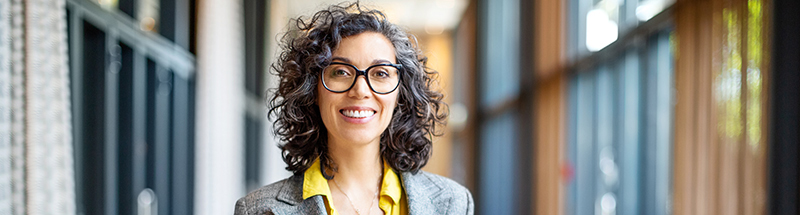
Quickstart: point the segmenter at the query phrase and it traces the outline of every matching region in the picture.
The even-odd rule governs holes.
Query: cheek
[[[331,107],[330,106],[332,102],[333,103],[339,99],[338,96],[341,96],[326,90],[323,86],[319,86],[322,84],[319,84],[317,89],[316,92],[317,92],[316,97],[314,101],[316,105],[322,109]]]
[[[317,90],[317,95],[314,101],[317,106],[318,106],[321,113],[324,116],[329,113],[330,103],[336,98],[331,98],[335,95],[332,95],[328,92],[322,92],[319,90]]]
[[[385,106],[387,110],[385,114],[389,117],[391,118],[393,115],[396,110],[397,112],[397,110],[399,99],[398,95],[394,95],[392,98],[391,96],[389,100],[388,98],[385,103],[386,104]]]

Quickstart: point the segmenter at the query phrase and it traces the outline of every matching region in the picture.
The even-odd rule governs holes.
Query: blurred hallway
[[[423,170],[454,179],[471,190],[476,202],[476,214],[570,214],[574,215],[699,214],[800,214],[800,90],[800,42],[795,37],[800,34],[800,2],[790,0],[364,0],[360,4],[384,11],[388,18],[414,34],[430,65],[435,70],[451,114],[443,136],[435,138],[432,158]],[[0,0],[0,214],[232,214],[236,199],[257,188],[288,177],[264,102],[278,83],[270,67],[278,52],[277,42],[292,18],[301,17],[340,1],[326,0]]]

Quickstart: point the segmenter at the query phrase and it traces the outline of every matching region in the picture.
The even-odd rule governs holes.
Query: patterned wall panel
[[[24,18],[23,4],[22,0],[11,0],[10,7],[10,15],[11,25],[10,29],[11,51],[10,55],[11,59],[10,67],[11,67],[11,154],[12,187],[12,214],[19,215],[25,214],[25,185],[24,172],[25,161],[24,156],[25,152],[23,147],[25,139],[24,128],[24,121],[25,107],[24,95],[25,87],[23,78],[24,64]]]
[[[75,210],[74,182],[70,114],[66,32],[65,0],[0,0],[0,93],[0,166],[0,214],[74,214]]]
[[[66,12],[64,0],[27,0],[25,6],[27,42],[25,49],[25,80],[27,89],[26,94],[26,152],[26,181],[28,214],[55,214],[74,213],[75,209],[70,112],[68,65],[67,61]]]
[[[12,203],[11,194],[11,142],[10,132],[11,116],[11,83],[10,60],[9,56],[10,52],[10,42],[9,38],[10,34],[9,30],[10,28],[9,9],[10,0],[0,0],[0,214],[11,214],[11,207]]]

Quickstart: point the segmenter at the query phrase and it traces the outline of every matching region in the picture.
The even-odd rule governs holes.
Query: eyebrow
[[[350,63],[353,62],[349,59],[344,57],[332,57],[331,61],[342,61],[346,63]]]
[[[332,57],[331,59],[332,63],[334,61],[339,61],[352,64],[352,62],[350,59],[343,57]],[[372,62],[373,65],[378,64],[385,63],[394,64],[390,61],[385,59],[376,59],[372,61]]]

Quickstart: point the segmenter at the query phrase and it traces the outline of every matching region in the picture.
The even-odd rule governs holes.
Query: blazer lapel
[[[409,215],[443,214],[446,212],[446,202],[441,202],[437,200],[444,200],[439,197],[442,193],[443,190],[441,186],[433,180],[428,177],[421,171],[417,174],[413,174],[408,172],[404,172],[401,174],[402,178],[402,182],[408,199]]]
[[[417,174],[412,174],[408,172],[402,172],[401,179],[404,190],[408,199],[409,215],[445,214],[450,207],[449,202],[452,197],[445,194],[443,186],[440,182],[431,178],[425,172],[421,171]],[[277,196],[277,200],[286,203],[288,207],[275,208],[274,213],[279,215],[286,214],[310,214],[321,215],[328,214],[322,196],[313,196],[303,201],[302,197],[303,177],[302,176],[293,176],[285,182]]]
[[[296,205],[302,202],[302,192],[303,178],[296,175],[294,175],[287,180],[283,185],[277,196],[277,200],[278,200],[290,205]]]
[[[314,196],[304,200],[302,198],[303,176],[291,176],[282,187],[276,198],[279,200],[291,206],[289,207],[275,209],[274,213],[279,215],[286,214],[302,214],[325,215],[327,212],[322,196]]]

